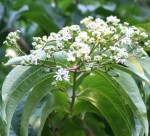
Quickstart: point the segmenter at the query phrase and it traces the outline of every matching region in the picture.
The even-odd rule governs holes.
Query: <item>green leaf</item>
[[[115,135],[117,136],[121,136],[132,135],[132,131],[131,124],[132,124],[130,120],[129,115],[123,102],[120,97],[116,92],[112,86],[103,78],[99,76],[93,75],[94,76],[89,76],[85,78],[82,85],[83,89],[82,93],[78,96],[78,99],[85,100],[89,102],[98,109],[108,122],[112,128]],[[122,126],[119,130],[117,129],[121,126]]]
[[[16,86],[13,85],[15,84],[13,83],[18,82],[19,85],[19,81],[18,78],[21,77],[23,72],[26,72],[27,75],[30,74],[30,67],[26,67],[18,66],[10,72],[6,77],[2,87],[2,95],[3,107],[2,111],[4,120],[5,120],[5,110],[7,102],[10,96],[14,90],[11,89]],[[33,69],[32,71],[34,71]],[[4,108],[4,112],[3,110]],[[14,78],[11,78],[12,77]],[[16,85],[17,87],[17,84]]]
[[[28,20],[33,21],[31,22],[36,22],[44,31],[48,33],[53,32],[59,31],[58,30],[58,26],[54,23],[52,19],[50,19],[50,17],[45,14],[36,12],[25,12],[27,13],[23,13],[22,16],[22,17],[27,19]]]
[[[96,136],[100,135],[101,136],[109,136],[105,133],[104,128],[105,130],[105,125],[103,124],[104,123],[99,120],[101,119],[97,119],[95,118],[91,115],[86,115],[84,121],[85,119],[85,122],[89,130],[91,130],[93,134],[97,135]]]
[[[54,54],[54,58],[56,61],[56,63],[70,67],[71,67],[70,61],[69,63],[67,60],[67,56],[66,52],[62,51],[58,52],[55,52]]]
[[[83,122],[80,118],[80,117],[73,116],[73,117],[67,120],[63,126],[62,130],[61,131],[61,135],[64,136],[86,136],[86,129]]]
[[[9,18],[6,25],[0,32],[1,33],[2,33],[7,30],[7,29],[12,27],[12,25],[14,22],[15,21],[19,18],[21,13],[26,11],[30,9],[29,8],[27,5],[23,5],[20,9],[16,11],[12,11],[10,12],[11,14],[10,13]]]
[[[140,70],[136,67],[137,66],[132,63],[133,62],[128,61],[124,64],[127,66],[123,66],[118,64],[114,64],[108,65],[114,68],[118,69],[127,73],[131,74],[131,75],[136,77],[148,83],[149,83],[149,79],[142,73],[140,72],[142,71],[138,71]]]
[[[101,114],[97,108],[93,106],[90,102],[78,99],[77,99],[76,103],[75,101],[74,109],[72,114],[74,115],[84,112],[89,112],[99,114]]]
[[[127,59],[129,60],[129,61],[134,64],[139,71],[140,73],[144,75],[144,71],[141,64],[140,64],[139,60],[143,60],[141,59],[138,60],[136,57],[131,57]]]
[[[120,93],[120,94],[124,100],[130,107],[133,111],[142,125],[142,126],[145,130],[145,134],[148,135],[148,125],[146,112],[146,108],[144,103],[142,99],[138,88],[137,85],[132,77],[128,74],[122,71],[117,70],[113,70],[110,74],[118,73],[118,71],[120,75],[121,76],[117,77],[112,76],[112,79],[105,73],[100,72],[96,71],[96,72],[99,76],[104,78],[108,83],[112,85],[116,92]],[[138,129],[135,130],[138,131]],[[136,132],[134,133],[139,133],[137,132]],[[135,124],[136,126],[136,121]]]
[[[8,61],[5,65],[5,66],[12,65],[17,65],[21,64],[22,58],[24,57],[16,57],[14,58],[13,58],[9,60]]]
[[[90,113],[94,113],[100,116],[101,114],[99,110],[88,101],[80,100],[77,99],[77,100],[74,106],[73,115],[75,115],[80,114],[78,113],[85,114],[85,115],[89,112]],[[93,117],[91,116],[92,118],[86,117],[86,115],[83,120],[85,120],[85,124],[86,122],[87,124],[88,125],[90,130],[92,129],[94,134],[97,135],[95,134],[99,135],[97,134],[103,135],[101,134],[105,135],[104,133],[104,129],[103,131],[102,129],[99,125],[98,127],[97,121],[98,122],[97,120],[94,124],[90,124],[94,122],[93,120]]]
[[[0,136],[5,136],[5,126],[6,126],[6,123],[2,119],[0,114]],[[0,113],[1,114],[1,113]]]
[[[78,88],[79,85],[82,84],[83,81],[85,77],[86,77],[91,74],[87,72],[85,73],[81,73],[77,78],[76,88]]]
[[[37,134],[37,130],[40,124],[39,121],[40,123],[40,119],[42,111],[42,110],[46,103],[45,99],[48,98],[46,97],[48,96],[44,97],[44,102],[42,99],[39,104],[38,102],[38,104],[32,113],[32,116],[31,114],[28,126],[28,135],[31,136],[29,135],[33,136],[36,136]],[[20,130],[19,133],[20,135]]]
[[[146,32],[150,33],[150,23],[146,23],[142,24],[138,24],[137,27],[139,27],[143,28]]]
[[[50,66],[54,66],[59,65],[65,67],[72,67],[72,64],[71,66],[70,62],[67,61],[67,56],[66,52],[62,51],[58,51],[60,52],[55,52],[51,58],[50,61],[47,61],[43,62]]]
[[[3,85],[2,90],[2,99],[3,103],[2,108],[2,115],[3,119],[7,122],[6,135],[10,134],[9,133],[10,124],[12,119],[13,114],[19,102],[24,95],[33,87],[40,82],[50,77],[52,77],[53,74],[44,74],[43,72],[44,68],[36,66],[34,67],[18,66],[12,70],[6,78]]]
[[[3,17],[4,11],[4,7],[2,3],[0,1],[0,21]]]
[[[47,80],[45,80],[36,86],[34,88],[30,94],[28,98],[26,103],[25,104],[23,111],[21,122],[21,126],[20,133],[22,136],[28,136],[28,126],[30,117],[32,112],[41,99],[51,91],[59,87],[53,87],[52,88],[51,83],[53,80],[51,76],[51,80],[49,77]],[[55,98],[50,98],[53,99]]]
[[[150,75],[150,59],[147,55],[147,57],[144,57],[146,58],[142,60],[137,58],[143,69]]]
[[[38,130],[38,136],[41,136],[42,130],[44,126],[44,122],[45,123],[48,116],[53,110],[60,108],[64,110],[68,109],[69,106],[67,102],[68,98],[63,92],[57,91],[52,92],[54,93],[50,93],[49,98],[50,99],[47,99],[46,103],[42,111],[41,118],[40,117],[40,122],[41,122],[39,127]]]
[[[21,100],[14,113],[13,116],[11,123],[11,126],[14,132],[18,135],[20,135],[20,122],[22,114],[23,108],[29,93],[26,93],[28,94],[24,96]]]
[[[117,13],[106,9],[102,7],[100,7],[96,9],[95,12],[96,13],[102,15],[106,17],[112,15],[119,16]]]

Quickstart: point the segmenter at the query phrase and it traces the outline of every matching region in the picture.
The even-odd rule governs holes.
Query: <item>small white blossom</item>
[[[126,62],[126,59],[119,59],[115,62],[117,63],[121,63],[122,64]]]
[[[89,38],[88,34],[86,33],[88,32],[83,32],[85,31],[81,32],[80,32],[78,36],[77,36],[75,40],[78,42],[87,41]]]
[[[96,55],[95,57],[94,55],[94,61],[99,62],[103,59],[102,58],[100,55]]]
[[[119,23],[120,22],[120,18],[119,20],[116,16],[110,16],[106,18],[107,22],[115,23]]]
[[[150,40],[146,40],[148,41],[144,42],[144,45],[148,48],[150,48]]]
[[[74,62],[76,59],[72,52],[68,52],[70,53],[67,53],[67,60],[70,61]]]
[[[141,47],[139,47],[135,50],[137,55],[142,56],[142,57],[147,55],[143,48]]]
[[[71,31],[80,32],[81,30],[79,26],[77,25],[73,25],[70,27]]]
[[[144,32],[142,32],[141,34],[140,32],[140,36],[144,37],[142,38],[147,38],[148,36],[149,35]]]
[[[57,84],[56,80],[55,82],[54,80],[51,84],[52,86],[56,86]]]
[[[132,36],[135,32],[133,28],[126,28],[124,32],[126,36],[127,38],[128,36],[128,38]]]
[[[82,59],[84,59],[87,55],[88,57],[88,55],[90,52],[90,48],[87,44],[80,42],[74,42],[70,47],[70,49],[68,53],[67,54],[67,60],[70,61],[75,61],[77,58]]]
[[[132,42],[131,38],[127,37],[125,37],[120,40],[120,41],[122,45],[127,44],[131,44]]]
[[[128,22],[124,22],[124,25],[128,26],[130,24]]]
[[[72,39],[72,33],[70,29],[70,27],[66,27],[64,28],[57,33],[60,35],[62,41],[67,41],[71,39]]]
[[[57,74],[53,77],[55,77],[57,81],[62,81],[63,80],[68,82],[70,77],[69,76],[69,71],[65,70],[67,69],[60,68],[60,70],[59,68],[57,72],[54,73]]]
[[[5,40],[3,44],[14,46],[16,46],[17,42],[17,41],[19,38],[20,31],[18,30],[14,32],[10,32],[6,38],[6,42]]]
[[[91,56],[85,56],[84,60],[87,62],[90,62],[91,60]]]
[[[80,23],[86,25],[91,21],[93,20],[93,17],[89,16],[89,17],[84,19],[80,21]]]

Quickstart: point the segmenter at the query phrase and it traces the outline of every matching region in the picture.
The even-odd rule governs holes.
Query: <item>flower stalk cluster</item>
[[[104,20],[99,18],[93,19],[93,17],[88,17],[82,20],[81,21],[82,28],[77,25],[68,26],[63,28],[57,33],[52,33],[48,36],[38,37],[34,37],[32,45],[33,45],[33,49],[29,55],[22,56],[22,59],[20,65],[41,65],[48,66],[44,63],[54,61],[56,65],[54,70],[56,74],[54,77],[56,78],[56,81],[61,81],[63,80],[69,82],[69,73],[74,71],[79,72],[89,71],[93,69],[99,69],[105,65],[109,63],[125,63],[129,56],[136,56],[140,58],[144,59],[146,54],[144,49],[150,47],[150,41],[148,38],[148,34],[142,30],[134,26],[130,26],[127,22],[121,23],[119,19],[115,16],[109,16]],[[14,46],[19,38],[19,31],[17,31],[9,34],[4,43],[8,45]],[[64,65],[58,64],[57,60],[55,60],[55,54],[60,52],[64,52],[62,53],[65,54],[65,58],[72,66]],[[81,65],[81,67],[77,66]]]

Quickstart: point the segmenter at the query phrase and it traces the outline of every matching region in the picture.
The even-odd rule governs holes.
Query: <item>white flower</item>
[[[128,22],[124,22],[124,25],[128,26],[130,24]]]
[[[92,37],[90,37],[88,41],[90,44],[94,43],[95,41],[96,40]]]
[[[47,37],[45,36],[43,36],[43,38],[38,37],[34,37],[33,39],[33,43],[32,44],[35,49],[40,49],[45,46],[45,45],[47,41]]]
[[[67,30],[63,30],[63,35],[62,33],[63,39],[63,40],[67,41],[71,39],[72,38],[70,34]]]
[[[94,18],[90,16],[87,18],[85,18],[79,22],[82,24],[86,25]]]
[[[31,54],[29,55],[23,56],[21,64],[26,65],[28,65],[32,64],[37,65],[38,61],[38,59],[35,55]]]
[[[96,21],[95,22],[99,24],[100,25],[106,26],[107,25],[105,21],[99,18],[98,18],[94,20]]]
[[[5,40],[3,44],[15,46],[17,43],[17,41],[19,38],[20,31],[18,30],[14,32],[10,32],[6,38],[6,42]]]
[[[145,42],[144,45],[147,46],[150,44],[147,42]]]
[[[47,36],[43,36],[42,39],[43,41],[47,42],[48,39]]]
[[[148,55],[146,53],[142,47],[138,47],[136,50],[136,54],[144,55]]]
[[[87,55],[88,57],[88,55],[90,52],[90,48],[87,44],[80,42],[74,42],[70,47],[70,49],[67,54],[67,60],[70,61],[74,61],[77,59],[75,58],[84,59]]]
[[[61,80],[68,81],[69,81],[69,77],[70,79],[69,75],[69,71],[65,70],[67,69],[60,68],[56,73],[55,71],[56,75],[53,77],[55,77],[57,81],[63,81]]]
[[[58,42],[60,39],[61,38],[61,40],[66,41],[70,40],[71,38],[72,40],[72,34],[69,27],[66,27],[64,28],[57,33],[61,36],[59,36],[60,38],[58,38]]]
[[[143,44],[149,48],[150,46],[150,40],[148,40]]]
[[[147,38],[149,36],[144,32],[140,33],[140,36],[144,37],[142,38]]]
[[[72,52],[68,52],[70,53],[67,53],[67,60],[69,61],[73,61],[74,62],[76,60],[75,57]]]
[[[118,47],[112,46],[109,47],[111,51],[115,51],[117,48]]]
[[[78,42],[83,41],[81,42],[88,40],[89,38],[88,34],[86,33],[88,32],[83,32],[85,31],[79,33],[78,38],[77,36],[75,40]]]
[[[36,55],[31,54],[29,55],[30,63],[33,64],[37,65],[38,61],[38,59]]]
[[[84,59],[87,55],[88,57],[88,55],[90,52],[90,48],[87,44],[81,43],[77,44],[79,45],[80,49],[76,51],[76,57],[80,59]]]
[[[81,43],[80,44],[81,49],[79,51],[80,53],[85,55],[86,57],[90,52],[90,48],[87,44]]]
[[[132,36],[135,32],[133,28],[126,28],[124,34],[125,32],[126,37],[128,37],[128,38]]]
[[[117,61],[118,60],[118,56],[113,56],[113,58]]]
[[[57,84],[56,80],[55,82],[54,80],[51,84],[52,86],[56,86]]]
[[[125,37],[120,40],[121,44],[131,44],[132,41],[131,38],[127,37]]]
[[[119,59],[115,62],[117,63],[121,63],[122,64],[126,62],[126,59]]]
[[[128,57],[128,53],[126,49],[127,48],[122,48],[114,47],[116,48],[111,47],[114,52],[110,57],[113,61],[114,59],[116,63],[124,63]]]
[[[119,35],[115,35],[114,34],[113,39],[117,40],[115,39],[119,39]]]
[[[80,28],[79,25],[73,25],[70,27],[71,31],[73,31],[80,32]]]
[[[99,62],[103,59],[102,58],[100,55],[96,55],[95,57],[94,55],[94,61]]]
[[[91,60],[91,56],[85,56],[84,59],[86,62],[90,62]]]
[[[115,23],[119,23],[120,22],[120,18],[119,20],[116,16],[110,16],[106,18],[107,22]]]

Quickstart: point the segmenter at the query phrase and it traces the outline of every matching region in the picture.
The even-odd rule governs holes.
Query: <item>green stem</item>
[[[69,108],[70,114],[72,112],[75,101],[76,93],[75,94],[76,88],[76,80],[77,74],[77,70],[75,70],[73,80],[73,89],[72,96],[72,100],[70,104],[70,110]],[[59,122],[58,131],[60,131],[60,130],[64,124],[68,119],[69,117],[69,113],[67,113],[62,119],[60,123]]]
[[[89,54],[89,55],[92,54],[92,53],[97,47],[100,43],[96,44],[98,45],[93,46]]]
[[[70,112],[72,112],[75,101],[76,93],[76,80],[77,74],[77,70],[75,70],[73,80],[73,85],[72,96],[72,100],[70,106]]]
[[[132,52],[136,47],[133,47],[128,53]]]
[[[18,47],[16,46],[18,45],[14,46],[22,55],[27,55]]]

